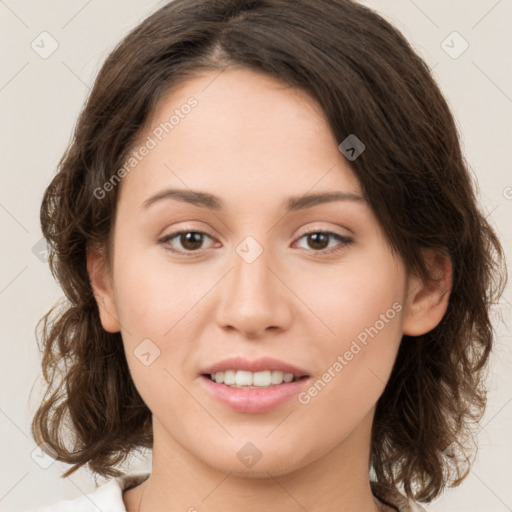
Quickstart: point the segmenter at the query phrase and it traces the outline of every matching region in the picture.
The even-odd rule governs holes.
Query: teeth
[[[293,373],[285,373],[281,371],[268,371],[254,372],[238,370],[230,370],[223,372],[211,373],[211,379],[217,383],[227,385],[233,387],[242,387],[259,388],[291,382],[295,379]]]

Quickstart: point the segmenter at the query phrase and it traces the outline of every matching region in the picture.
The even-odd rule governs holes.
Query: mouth
[[[200,376],[217,384],[232,388],[247,389],[251,389],[255,390],[272,388],[310,378],[308,374],[298,375],[292,373],[275,370],[266,370],[258,372],[254,372],[239,370],[228,370],[211,373],[204,373]]]
[[[302,379],[310,377],[309,373],[305,370],[289,363],[288,362],[270,357],[261,357],[255,360],[250,360],[239,356],[226,359],[210,366],[202,369],[200,375],[205,378],[217,384],[233,387],[254,389],[267,388],[295,382]]]
[[[203,389],[213,398],[220,403],[239,413],[266,413],[287,403],[305,387],[311,376],[307,371],[285,361],[266,356],[255,360],[249,360],[239,356],[226,359],[201,370],[198,376]]]
[[[203,388],[210,396],[223,405],[238,413],[267,413],[288,403],[302,391],[310,379],[309,375],[296,376],[288,373],[287,382],[282,378],[280,383],[271,383],[267,385],[237,384],[238,370],[235,374],[235,384],[229,384],[218,382],[220,372],[216,372],[213,379],[211,374],[200,374],[200,382]],[[231,376],[229,370],[223,373],[228,376],[228,383]],[[268,377],[266,381],[255,381],[261,384],[268,384]],[[247,378],[246,383],[249,377],[242,374],[242,378]],[[242,372],[251,374],[253,372]]]

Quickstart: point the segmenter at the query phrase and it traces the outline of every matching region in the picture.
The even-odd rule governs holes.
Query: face
[[[165,123],[177,108],[181,115],[170,131],[146,132],[141,138],[142,144],[151,138],[156,144],[122,180],[115,226],[111,280],[102,291],[102,324],[109,331],[121,330],[129,367],[137,389],[153,414],[155,443],[172,442],[210,466],[235,473],[272,474],[291,472],[347,446],[354,436],[369,443],[369,428],[375,405],[388,380],[403,332],[410,283],[402,261],[392,252],[356,178],[314,100],[270,78],[248,70],[234,69],[220,73],[206,73],[181,85],[161,100],[151,119],[151,129]],[[305,371],[307,377],[274,390],[239,390],[211,382],[204,374],[207,368],[232,356],[254,361],[267,356]],[[190,201],[168,190],[203,192],[216,198]],[[263,454],[253,468],[243,463],[240,451]],[[331,201],[305,200],[310,194],[331,194]],[[182,108],[192,96],[197,100],[194,108]],[[226,391],[230,404],[219,398],[221,388]],[[260,394],[260,398],[246,398],[253,391]]]

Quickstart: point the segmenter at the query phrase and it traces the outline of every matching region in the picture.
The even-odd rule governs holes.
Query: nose
[[[234,330],[238,331],[248,338],[258,338],[264,335],[266,331],[279,331],[288,329],[292,321],[291,302],[293,294],[286,285],[286,279],[279,275],[269,258],[264,250],[256,260],[249,263],[235,253],[233,259],[233,267],[224,280],[222,286],[218,289],[220,298],[217,310],[217,323],[223,330]]]

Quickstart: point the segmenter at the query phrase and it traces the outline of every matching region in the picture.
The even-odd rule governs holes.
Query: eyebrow
[[[164,200],[168,200],[172,199],[192,204],[199,207],[203,207],[217,211],[224,209],[223,201],[218,197],[209,193],[182,189],[166,189],[150,197],[144,201],[142,206],[145,210],[155,203]],[[354,193],[338,191],[327,191],[324,192],[291,197],[286,200],[285,207],[286,211],[296,211],[309,208],[320,204],[338,201],[351,201],[364,203],[366,202],[364,198]]]

